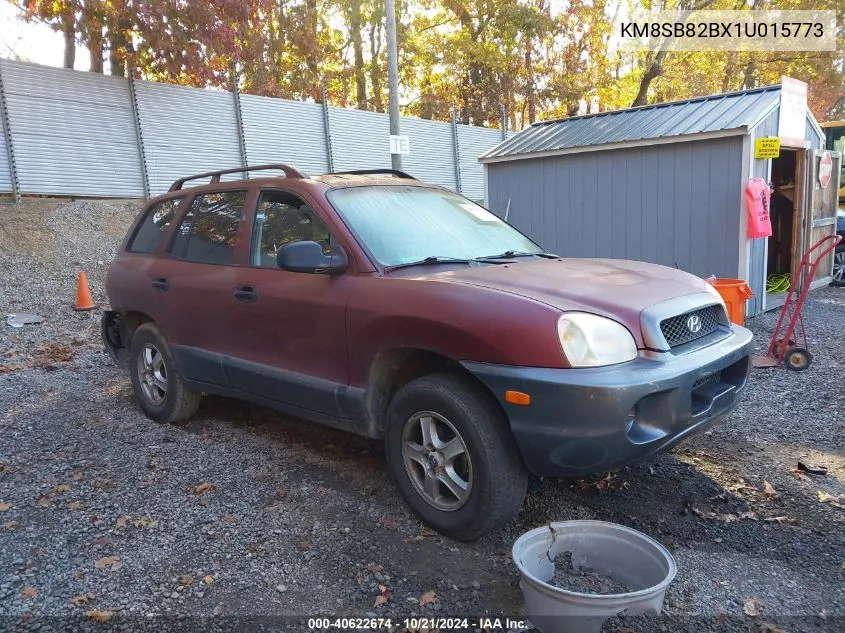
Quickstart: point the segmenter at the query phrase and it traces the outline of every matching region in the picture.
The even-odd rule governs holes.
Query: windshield
[[[507,251],[538,253],[542,250],[533,242],[486,209],[458,195],[449,192],[421,187],[401,186],[365,186],[334,190],[329,193],[329,200],[372,256],[383,266],[394,266],[422,260],[428,257],[471,259],[495,256]]]

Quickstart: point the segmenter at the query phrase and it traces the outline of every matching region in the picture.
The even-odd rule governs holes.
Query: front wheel
[[[812,361],[812,356],[806,348],[798,346],[793,346],[786,350],[784,357],[784,363],[787,368],[793,371],[804,371],[809,367]]]
[[[385,445],[388,464],[402,496],[423,521],[446,536],[463,541],[474,540],[502,526],[512,518],[522,503],[527,489],[527,472],[515,447],[504,415],[489,395],[465,376],[436,374],[412,380],[395,394],[388,409]]]

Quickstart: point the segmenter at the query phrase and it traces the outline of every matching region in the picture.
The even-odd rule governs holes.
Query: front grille
[[[675,347],[695,340],[708,335],[715,331],[719,324],[717,310],[717,306],[713,305],[662,320],[660,324],[660,328],[663,335],[670,347]]]

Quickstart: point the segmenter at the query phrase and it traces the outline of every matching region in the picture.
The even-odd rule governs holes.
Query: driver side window
[[[277,191],[265,191],[260,194],[253,225],[250,263],[254,266],[277,268],[276,257],[279,249],[286,244],[299,241],[316,241],[321,245],[325,254],[331,253],[330,234],[311,207],[300,198],[290,193]]]

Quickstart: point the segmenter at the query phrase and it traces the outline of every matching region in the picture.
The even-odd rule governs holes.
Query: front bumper
[[[516,443],[529,470],[541,476],[577,476],[610,470],[639,461],[666,449],[723,417],[736,406],[739,394],[747,384],[753,335],[745,328],[733,326],[732,333],[722,340],[687,354],[644,352],[635,360],[617,365],[597,368],[563,369],[515,367],[473,362],[461,363],[491,390],[507,414]],[[505,402],[505,390],[521,391],[531,395],[531,403],[526,407]]]

